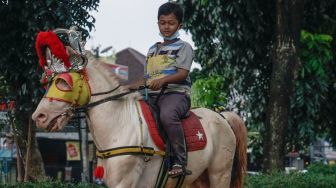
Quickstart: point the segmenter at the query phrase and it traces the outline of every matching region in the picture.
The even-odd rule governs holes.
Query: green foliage
[[[315,174],[330,175],[335,175],[336,173],[336,167],[335,163],[334,165],[326,165],[322,163],[313,163],[315,164],[311,164],[308,168],[309,169],[307,169],[309,173]]]
[[[185,7],[185,28],[191,32],[194,41],[197,48],[195,52],[196,56],[196,61],[200,63],[203,67],[202,71],[208,74],[218,73],[224,76],[228,80],[237,80],[236,87],[247,86],[253,84],[253,79],[244,79],[240,76],[244,74],[250,78],[255,78],[254,69],[264,69],[265,67],[259,63],[264,61],[263,57],[267,51],[269,41],[272,37],[271,32],[272,28],[265,23],[262,19],[270,19],[269,14],[265,15],[262,11],[272,12],[273,7],[267,6],[271,4],[261,1],[207,1],[201,0],[197,1],[185,0],[179,0]],[[259,27],[250,27],[255,25]]]
[[[199,74],[204,76],[215,75],[221,75],[227,83],[239,93],[249,98],[245,103],[244,110],[252,115],[248,120],[249,125],[257,124],[261,126],[265,118],[266,105],[268,98],[268,84],[272,69],[270,57],[275,23],[275,4],[271,1],[262,0],[258,1],[254,0],[250,1],[221,1],[217,0],[211,1],[205,1],[179,0],[185,9],[185,22],[184,27],[191,33],[197,49],[195,52],[195,58],[202,66],[202,70]],[[229,97],[234,98],[228,94]],[[237,106],[240,104],[233,104]]]
[[[270,175],[264,175],[248,176],[246,179],[244,187],[249,188],[285,188],[283,187],[290,188],[319,188],[336,187],[336,174],[331,174],[327,175],[314,173],[308,173],[310,172],[306,173],[293,173],[289,174],[279,173],[274,173]]]
[[[303,29],[314,33],[324,33],[333,36],[335,36],[336,30],[336,11],[335,13],[336,5],[336,1],[332,0],[322,0],[318,1],[312,0],[306,0],[305,5],[305,9],[303,19]],[[334,40],[334,47],[336,43]]]
[[[201,107],[214,108],[215,105],[219,105],[224,106],[222,105],[226,104],[228,89],[226,84],[225,86],[225,81],[223,77],[216,75],[218,76],[212,76],[208,78],[206,78],[198,79],[194,84],[193,82],[192,91],[192,107]]]
[[[245,180],[245,187],[250,188],[257,188],[261,187],[266,188],[280,188],[284,187],[291,188],[319,188],[336,187],[336,165],[327,165],[320,163],[314,163],[309,166],[306,173],[295,172],[288,174],[283,173],[285,172],[278,172],[270,174],[259,175],[253,176],[248,176]]]
[[[326,136],[325,130],[329,129],[331,125],[330,119],[328,119],[321,113],[326,107],[325,103],[335,104],[336,101],[332,102],[328,96],[330,90],[333,90],[334,79],[335,73],[336,69],[332,62],[333,56],[331,47],[332,37],[328,35],[318,34],[312,34],[306,31],[302,31],[301,36],[301,47],[300,54],[302,65],[298,72],[298,77],[295,84],[295,93],[291,100],[291,111],[289,125],[290,132],[287,135],[288,144],[290,145],[294,144],[300,147],[307,146],[318,137]]]
[[[4,76],[0,75],[0,99],[5,96],[5,94],[9,92],[9,89],[8,84],[5,79]]]

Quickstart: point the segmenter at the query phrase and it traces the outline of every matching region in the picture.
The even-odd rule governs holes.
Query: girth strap
[[[126,147],[122,147],[114,148],[110,149],[101,151],[97,150],[96,154],[98,158],[100,158],[104,159],[116,156],[123,155],[147,155],[151,156],[156,155],[165,156],[165,152],[163,151],[157,151],[150,147],[132,146],[124,146]]]

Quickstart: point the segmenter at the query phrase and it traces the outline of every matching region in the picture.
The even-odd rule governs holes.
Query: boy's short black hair
[[[183,19],[183,11],[180,5],[176,3],[170,2],[168,2],[163,4],[159,7],[158,14],[158,21],[161,15],[168,15],[172,13],[175,15],[179,23],[182,23]]]

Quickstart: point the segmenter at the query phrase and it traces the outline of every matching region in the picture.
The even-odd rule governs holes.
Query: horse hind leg
[[[210,187],[210,183],[209,179],[208,170],[205,170],[193,183],[188,187],[193,188],[208,188]]]
[[[208,170],[210,186],[212,188],[230,188],[231,176],[231,172],[232,170],[234,153],[232,153],[232,151],[227,150],[224,155],[217,155],[216,159],[214,159]]]
[[[228,188],[230,187],[231,177],[231,173],[233,162],[231,161],[234,161],[229,159],[223,160],[223,157],[221,160],[217,162],[213,162],[211,166],[207,169],[189,186],[187,187],[194,188]],[[233,156],[232,154],[228,154],[227,156]]]

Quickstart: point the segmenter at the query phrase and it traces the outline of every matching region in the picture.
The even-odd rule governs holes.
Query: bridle
[[[53,126],[59,117],[66,116],[68,116],[70,118],[74,117],[74,109],[73,111],[72,107],[69,107],[67,110],[60,114],[56,116],[51,120],[47,126],[46,130],[50,132],[52,130]]]
[[[52,129],[55,122],[59,117],[66,116],[70,118],[74,117],[74,116],[76,113],[85,112],[86,116],[89,117],[87,111],[91,108],[107,102],[120,99],[122,97],[131,93],[145,89],[145,87],[140,88],[135,90],[129,90],[129,91],[114,95],[107,97],[97,101],[80,106],[76,104],[72,103],[70,103],[71,105],[63,112],[56,116],[51,120],[47,126],[46,130],[49,131]],[[119,89],[121,85],[119,83],[119,85],[112,89],[108,91],[101,92],[90,94],[90,98],[93,96],[97,96],[104,95],[112,93],[118,89]],[[79,99],[81,97],[79,93],[78,97]],[[83,77],[81,77],[81,79],[86,79]],[[77,100],[74,101],[78,101],[78,99]],[[83,86],[78,86],[81,87]]]

